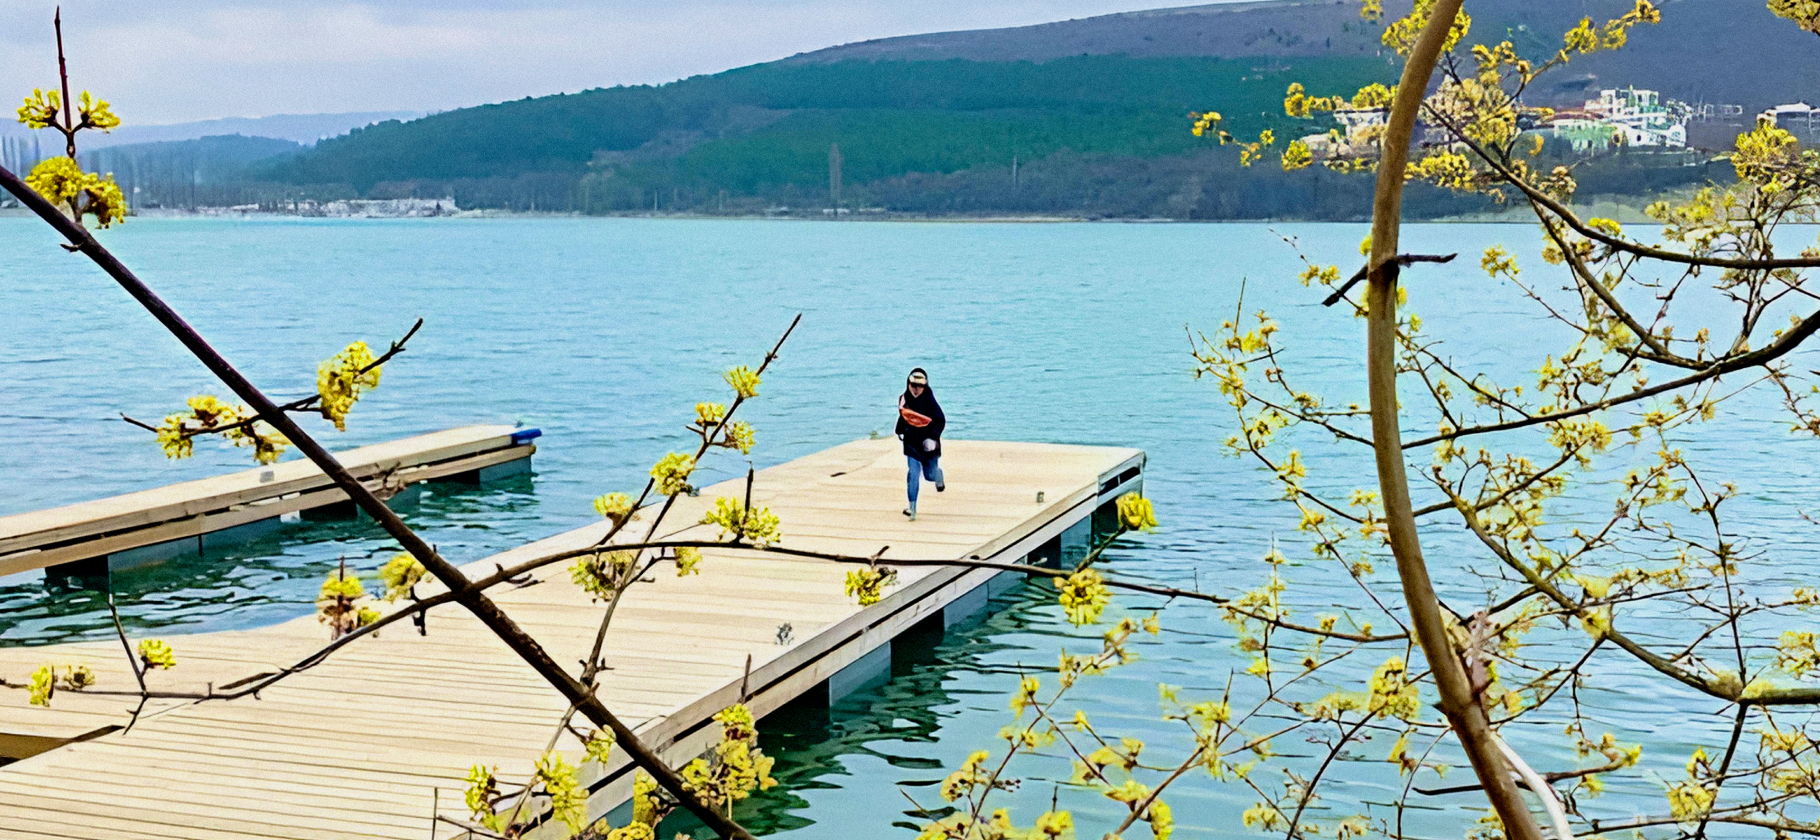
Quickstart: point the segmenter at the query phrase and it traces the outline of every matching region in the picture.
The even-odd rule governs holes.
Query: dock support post
[[[990,583],[978,586],[942,607],[942,627],[946,630],[981,617],[987,611],[990,594]]]
[[[826,681],[828,703],[832,705],[854,692],[888,682],[891,675],[891,642],[887,641],[842,669]]]

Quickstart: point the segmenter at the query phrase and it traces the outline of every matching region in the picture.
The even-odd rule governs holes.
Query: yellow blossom
[[[1040,680],[1033,676],[1025,676],[1020,679],[1019,689],[1012,696],[1009,702],[1009,706],[1015,717],[1020,717],[1025,709],[1036,703],[1036,695],[1040,688]]]
[[[1680,823],[1693,823],[1698,821],[1710,811],[1715,795],[1713,791],[1697,782],[1691,780],[1676,783],[1669,788],[1667,792],[1671,815]]]
[[[777,783],[769,774],[775,761],[757,748],[758,738],[751,711],[740,705],[735,705],[715,715],[713,719],[723,727],[721,740],[707,756],[690,761],[681,771],[685,789],[693,793],[711,807],[722,809],[747,798],[753,791],[768,789]]]
[[[1312,149],[1302,139],[1290,141],[1281,157],[1281,166],[1286,171],[1293,171],[1305,168],[1313,163]]]
[[[1046,840],[1050,838],[1059,838],[1073,831],[1073,823],[1071,813],[1067,811],[1049,811],[1038,817],[1034,829],[1033,840]]]
[[[856,597],[859,606],[868,606],[879,602],[883,596],[882,591],[885,587],[895,584],[897,575],[894,569],[884,568],[868,567],[848,572],[845,581],[845,590],[847,595]]]
[[[1194,121],[1190,132],[1197,137],[1203,136],[1205,132],[1216,128],[1223,118],[1220,113],[1213,111],[1206,112],[1193,112],[1189,116]],[[1224,141],[1224,134],[1222,130],[1222,144]]]
[[[743,421],[734,421],[726,425],[722,445],[731,448],[736,449],[743,454],[749,454],[755,445],[755,432],[751,425]]]
[[[569,765],[560,754],[552,752],[545,754],[537,759],[534,773],[536,781],[541,784],[544,793],[549,799],[549,806],[555,817],[566,825],[571,832],[579,832],[587,822],[587,808],[588,790],[579,783],[575,767]]]
[[[49,665],[44,665],[33,671],[30,677],[28,698],[31,705],[49,707],[51,699],[55,692],[54,668]]]
[[[656,840],[655,830],[651,826],[641,822],[634,822],[623,827],[612,829],[606,836],[606,840]]]
[[[1117,498],[1116,506],[1120,522],[1123,527],[1130,530],[1152,530],[1158,526],[1151,501],[1135,492],[1128,492]]]
[[[597,600],[610,600],[624,584],[637,559],[637,554],[633,551],[622,550],[596,553],[579,559],[570,567],[571,580]]]
[[[702,402],[696,404],[695,409],[697,417],[695,424],[704,428],[717,425],[723,421],[727,413],[727,409],[724,404],[712,402]]]
[[[604,766],[608,764],[611,752],[616,742],[616,738],[613,732],[607,729],[597,729],[591,733],[584,745],[586,756],[585,761],[592,761]]]
[[[17,109],[17,121],[32,129],[42,129],[57,123],[62,105],[61,94],[55,89],[48,90],[34,89],[31,95],[25,97],[23,105]]]
[[[1767,5],[1772,14],[1793,21],[1802,29],[1809,32],[1820,34],[1820,3],[1815,0],[1768,0]]]
[[[984,762],[991,756],[989,752],[982,750],[971,753],[959,768],[944,779],[939,789],[939,794],[944,801],[952,802],[971,793],[974,788],[989,781],[991,775],[983,769]]]
[[[1380,39],[1383,45],[1392,49],[1401,55],[1408,55],[1413,48],[1419,34],[1433,11],[1435,0],[1416,0],[1410,14],[1387,25]],[[1470,32],[1471,18],[1462,8],[1457,14],[1449,28],[1448,34],[1443,46],[1443,51],[1450,51]],[[1381,15],[1381,4],[1378,11]]]
[[[390,602],[409,596],[414,585],[427,574],[427,570],[412,554],[400,552],[380,568],[379,575],[386,588],[383,599]]]
[[[1172,834],[1175,824],[1170,806],[1160,798],[1155,798],[1146,810],[1143,819],[1150,823],[1154,840],[1168,840]]]
[[[81,195],[86,186],[87,176],[76,161],[66,156],[54,156],[39,162],[27,176],[26,183],[52,204],[63,205]]]
[[[1359,89],[1351,99],[1350,104],[1354,109],[1376,109],[1389,107],[1394,93],[1394,88],[1373,82]]]
[[[1733,151],[1729,156],[1739,179],[1773,191],[1789,185],[1796,176],[1792,168],[1797,148],[1796,138],[1788,131],[1778,127],[1769,118],[1760,118],[1754,130],[1737,135]]]
[[[712,524],[720,526],[721,536],[763,547],[781,542],[780,522],[778,517],[767,508],[761,507],[748,510],[740,500],[729,497],[716,498],[715,509],[706,513],[701,520],[701,524]]]
[[[79,104],[78,113],[80,124],[107,132],[119,126],[121,121],[111,110],[110,103],[93,96],[86,90],[79,95]]]
[[[169,644],[161,640],[153,639],[141,640],[137,647],[137,654],[145,670],[158,669],[168,669],[174,667],[176,663],[173,650]]]
[[[687,492],[690,488],[688,481],[695,467],[695,459],[690,455],[672,452],[667,454],[652,467],[650,474],[654,480],[659,493],[666,496],[671,496]]]
[[[1054,579],[1059,590],[1058,600],[1065,610],[1070,623],[1082,625],[1096,621],[1110,600],[1110,591],[1097,571],[1089,568],[1079,570],[1063,578]]]
[[[1481,267],[1488,275],[1494,278],[1501,273],[1514,278],[1518,273],[1518,269],[1514,259],[1502,246],[1494,245],[1486,249],[1482,258]]]
[[[732,368],[724,374],[724,378],[733,389],[736,395],[742,399],[757,397],[760,383],[760,375],[743,365]]]
[[[467,776],[467,785],[464,795],[464,802],[470,813],[487,827],[497,829],[502,827],[493,810],[499,797],[499,793],[496,768],[477,764],[471,767]]]
[[[633,500],[627,493],[615,492],[602,495],[594,499],[593,508],[599,515],[617,525],[626,521],[633,516]]]
[[[673,560],[675,564],[677,576],[682,577],[699,573],[698,566],[702,558],[700,550],[690,547],[679,547],[674,550]]]
[[[348,413],[366,390],[377,388],[381,377],[381,368],[374,364],[375,358],[364,341],[357,341],[350,344],[334,357],[321,363],[318,369],[317,389],[320,400],[319,410],[323,417],[331,421],[339,431],[345,431]]]

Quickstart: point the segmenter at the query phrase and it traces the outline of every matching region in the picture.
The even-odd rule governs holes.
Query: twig
[[[1331,306],[1343,299],[1346,292],[1354,286],[1368,277],[1371,267],[1369,262],[1337,288],[1322,302],[1322,306]],[[1433,255],[1403,254],[1394,258],[1394,262],[1400,267],[1406,267],[1417,262],[1440,263],[1450,263],[1458,254]]]
[[[1499,749],[1518,775],[1541,801],[1549,816],[1556,835],[1556,840],[1571,840],[1573,834],[1565,813],[1559,800],[1548,783],[1527,764],[1495,731],[1493,736]]]
[[[372,362],[362,367],[356,375],[362,375],[378,368],[406,349],[406,345],[424,324],[423,318],[418,318],[404,335],[391,343],[387,350]],[[261,418],[255,417],[225,425],[193,430],[180,430],[180,438],[188,439],[210,434],[220,434],[239,429],[247,428],[258,422]],[[321,400],[320,393],[298,399],[280,406],[280,410],[288,412],[302,412],[310,409]],[[160,430],[155,426],[121,413],[121,419],[125,422],[156,433]]]
[[[136,705],[123,732],[128,733],[136,724],[150,698],[144,677],[145,668],[140,663],[127,638],[115,604],[110,582],[110,590],[107,596],[107,602],[111,617],[130,669],[134,675],[139,688],[139,701]]]

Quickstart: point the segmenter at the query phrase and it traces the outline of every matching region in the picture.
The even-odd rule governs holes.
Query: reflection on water
[[[958,715],[982,705],[1003,708],[999,692],[987,686],[1032,670],[1003,661],[1028,662],[1036,650],[1017,641],[1030,635],[1063,643],[1069,635],[1046,614],[1054,592],[1046,584],[1027,583],[993,597],[986,612],[945,632],[925,626],[893,640],[891,678],[850,693],[835,704],[797,701],[763,718],[759,745],[778,761],[772,774],[779,784],[741,804],[735,816],[756,833],[769,836],[814,837],[865,826],[881,833],[887,825],[914,833],[924,823],[954,813],[936,791],[954,763],[948,753],[986,747],[987,743],[944,743]],[[664,821],[663,833],[694,831],[701,824],[680,812]]]
[[[111,588],[128,632],[238,629],[261,626],[311,612],[326,572],[344,559],[352,569],[370,572],[396,552],[396,546],[368,519],[361,517],[293,522],[255,539],[154,563],[95,574],[96,564],[87,564],[75,574],[33,573],[0,578],[0,636],[9,644],[33,645],[72,640],[110,638],[114,631],[106,620],[106,592]],[[399,506],[400,513],[432,543],[461,539],[465,532],[488,530],[492,521],[524,512],[535,504],[533,475],[518,474],[483,487],[455,482],[433,482],[425,485],[414,504]]]

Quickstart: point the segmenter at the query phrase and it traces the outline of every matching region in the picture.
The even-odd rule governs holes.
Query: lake
[[[1260,583],[1273,540],[1296,562],[1288,572],[1316,602],[1358,599],[1298,548],[1295,511],[1253,463],[1224,454],[1233,416],[1211,381],[1195,381],[1188,330],[1214,331],[1239,306],[1270,309],[1307,384],[1337,402],[1364,401],[1363,324],[1294,281],[1302,265],[1288,235],[1314,259],[1355,269],[1364,225],[1204,225],[785,222],[635,219],[241,220],[138,219],[101,237],[259,384],[278,397],[312,393],[316,365],[356,338],[380,348],[421,316],[426,325],[339,435],[319,420],[311,428],[337,449],[468,423],[519,422],[543,429],[532,480],[427,497],[409,521],[460,563],[591,522],[594,495],[639,488],[652,461],[681,444],[695,401],[722,398],[721,370],[757,361],[798,311],[805,317],[750,408],[760,468],[890,428],[905,371],[925,366],[949,416],[949,436],[1143,447],[1161,530],[1122,541],[1106,557],[1115,573],[1232,594]],[[150,435],[119,420],[120,413],[155,422],[193,394],[223,390],[113,283],[32,219],[0,217],[0,515],[16,513],[250,467],[243,452],[204,442],[190,461],[167,462]],[[912,837],[909,794],[936,804],[933,786],[972,749],[992,747],[1021,668],[1053,671],[1058,650],[1097,647],[1098,630],[1067,625],[1048,588],[1030,585],[1002,597],[997,612],[899,665],[890,684],[852,696],[824,716],[765,722],[781,786],[741,806],[748,823],[789,838]],[[249,546],[227,561],[160,566],[118,574],[115,584],[128,629],[168,634],[256,626],[310,613],[321,579],[340,560],[369,571],[394,551],[369,528],[322,524]],[[1476,259],[1486,245],[1505,241],[1544,287],[1559,285],[1536,257],[1537,231],[1519,225],[1412,225],[1404,231],[1408,251],[1463,253],[1456,263],[1410,270],[1410,302],[1457,360],[1517,380],[1564,338],[1508,285],[1487,280]],[[1808,583],[1812,526],[1790,527],[1818,484],[1807,466],[1813,441],[1790,437],[1768,391],[1736,400],[1687,447],[1691,458],[1740,487],[1731,525],[1761,559],[1748,574],[1767,587]],[[1081,683],[1073,698],[1105,727],[1143,738],[1179,761],[1181,739],[1159,717],[1156,683],[1183,686],[1183,697],[1215,695],[1247,661],[1215,609],[1178,603],[1163,608],[1164,633],[1138,641],[1139,662]],[[1589,671],[1590,729],[1645,743],[1644,766],[1673,780],[1695,744],[1715,745],[1730,725],[1714,704],[1605,653]],[[95,595],[52,591],[34,574],[0,579],[0,642],[38,644],[112,633]],[[1253,792],[1199,776],[1170,789],[1182,836],[1236,836]],[[1489,558],[1439,520],[1430,527],[1430,556],[1445,597],[1461,605],[1484,603]],[[1401,789],[1379,740],[1335,770],[1328,798],[1386,802]],[[1302,435],[1313,483],[1331,488],[1376,486],[1368,456]],[[1014,811],[1027,822],[1070,775],[1069,762],[1052,754],[1015,766],[1026,781]],[[1578,766],[1553,717],[1510,732],[1531,763],[1544,771]],[[1617,815],[1664,810],[1661,784],[1631,775],[1591,808]],[[1459,837],[1470,796],[1420,797],[1416,826]],[[1087,838],[1108,829],[1117,803],[1060,788]],[[703,484],[745,472],[744,459],[719,455],[706,463]],[[1111,615],[1146,614],[1159,599],[1120,596]],[[1537,637],[1542,655],[1581,631]],[[1282,754],[1312,754],[1316,745],[1279,743]]]

